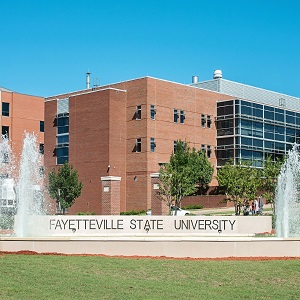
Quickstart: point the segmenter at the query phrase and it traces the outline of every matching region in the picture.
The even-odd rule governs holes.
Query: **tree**
[[[165,201],[170,211],[172,203],[174,199],[172,192],[173,188],[171,187],[173,186],[172,179],[172,167],[170,164],[166,164],[162,166],[161,167],[159,171],[160,175],[159,176],[161,185],[160,183],[159,188],[159,194],[163,201]]]
[[[191,149],[186,142],[179,141],[177,141],[175,151],[171,155],[169,163],[161,167],[160,172],[160,182],[161,180],[160,194],[170,207],[174,200],[176,206],[181,206],[181,202],[183,198],[196,192],[199,186],[203,187],[211,181],[213,172],[213,168],[205,155],[202,151],[197,152],[195,148]]]
[[[229,198],[229,200],[234,202],[235,208],[235,214],[241,214],[239,209],[241,205],[248,204],[249,201],[254,200],[257,195],[259,187],[261,183],[260,177],[261,178],[260,170],[252,167],[251,161],[242,161],[235,165],[232,160],[226,163],[223,167],[218,170],[217,178],[220,187],[224,189],[225,193]]]
[[[65,214],[65,209],[72,206],[77,198],[81,195],[82,188],[83,186],[82,182],[79,182],[78,175],[77,171],[66,161],[63,166],[59,168],[57,172],[54,170],[49,173],[49,184],[48,188],[49,194],[51,198],[56,199],[56,203],[61,205],[60,206],[63,211],[63,214]]]
[[[277,158],[274,162],[271,156],[267,156],[267,157],[264,163],[264,167],[262,171],[262,183],[263,195],[267,202],[272,204],[273,211],[274,209],[274,205],[275,194],[277,183],[277,179],[280,173],[282,165],[284,162],[284,157],[283,159]]]

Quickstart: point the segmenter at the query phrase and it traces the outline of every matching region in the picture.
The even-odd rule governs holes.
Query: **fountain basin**
[[[300,257],[300,238],[269,238],[241,237],[226,236],[222,237],[210,236],[205,237],[197,236],[162,236],[158,237],[144,236],[105,236],[101,237],[75,237],[27,238],[5,237],[0,238],[0,252],[33,251],[39,253],[58,253],[72,255],[96,255],[119,256],[163,257],[186,258],[214,258],[237,257]]]

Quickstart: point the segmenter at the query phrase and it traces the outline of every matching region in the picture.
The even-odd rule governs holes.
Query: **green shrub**
[[[191,205],[183,206],[182,209],[202,209],[203,207],[203,205],[201,204],[189,204]]]
[[[120,215],[142,215],[146,213],[146,211],[144,210],[139,211],[131,210],[132,211],[125,212],[121,212]]]
[[[14,222],[13,217],[14,216],[2,216],[2,218],[0,220],[0,229],[5,230],[9,229],[13,229]]]
[[[96,213],[94,212],[78,212],[77,215],[96,215]]]

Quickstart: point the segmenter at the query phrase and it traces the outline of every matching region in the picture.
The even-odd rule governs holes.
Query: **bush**
[[[203,205],[199,204],[189,204],[191,205],[183,206],[182,209],[188,209],[186,210],[193,209],[202,209],[203,207]]]
[[[5,230],[9,229],[13,229],[14,223],[13,216],[2,216],[0,220],[0,229]]]
[[[141,215],[146,213],[146,211],[144,210],[139,211],[131,210],[132,211],[125,212],[121,212],[120,215]]]
[[[78,212],[77,215],[96,215],[95,212]]]

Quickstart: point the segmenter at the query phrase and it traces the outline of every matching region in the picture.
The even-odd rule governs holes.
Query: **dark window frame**
[[[156,111],[155,105],[150,105],[150,117],[153,121],[154,119],[155,121]]]
[[[6,102],[2,102],[2,116],[7,116],[7,118],[10,114],[9,115],[10,107],[10,103]]]
[[[44,132],[44,121],[40,121],[40,132]]]
[[[139,105],[137,106],[136,107],[136,112],[135,119],[137,120],[141,120],[142,116],[142,107],[143,106]]]
[[[206,118],[205,114],[201,114],[201,125],[202,127],[206,127]]]
[[[9,126],[2,126],[2,136],[7,136],[5,137],[9,138],[9,128],[10,130]]]
[[[141,138],[137,138],[135,144],[135,152],[140,153],[142,149],[142,139]]]
[[[150,141],[150,152],[155,152],[156,145],[155,138],[152,138],[151,136]]]
[[[212,124],[211,116],[209,115],[207,115],[207,128],[211,128],[211,122]]]
[[[177,109],[174,109],[174,123],[178,123],[179,116],[178,111]]]

